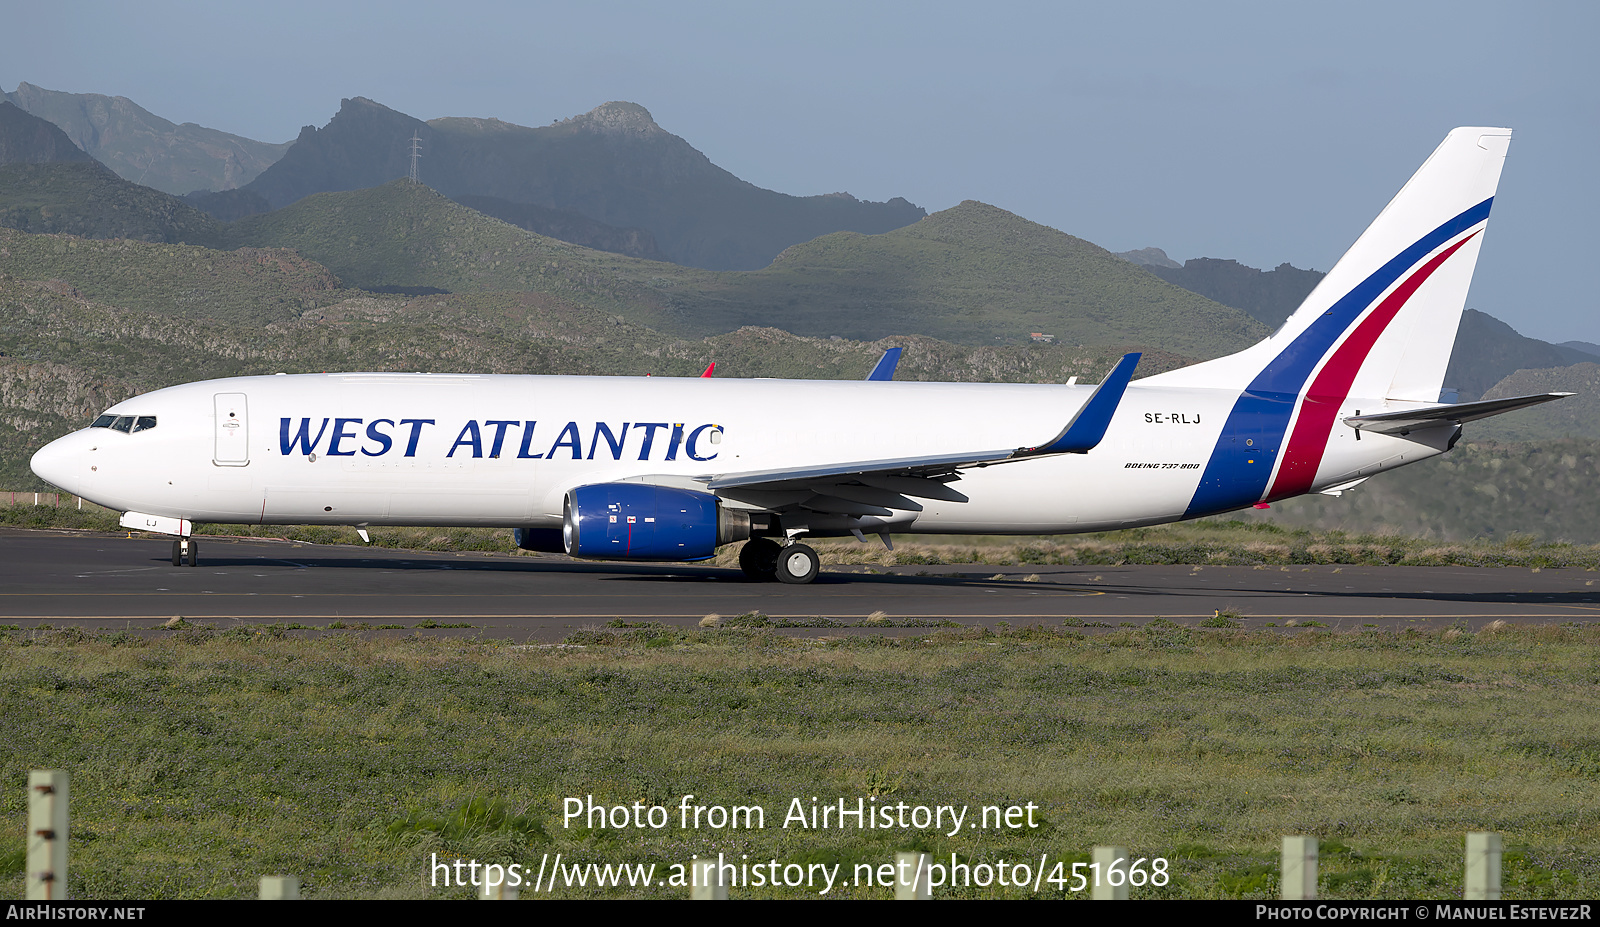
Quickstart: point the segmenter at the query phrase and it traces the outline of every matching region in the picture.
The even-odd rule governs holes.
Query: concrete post
[[[929,854],[917,852],[896,853],[896,873],[895,900],[931,900],[930,868],[932,859]]]
[[[301,900],[299,877],[288,875],[286,876],[262,876],[259,880],[258,899],[263,900]]]
[[[1310,900],[1317,898],[1318,862],[1318,840],[1313,836],[1284,836],[1282,844],[1281,867],[1281,899],[1286,900]]]
[[[724,874],[717,859],[694,859],[691,864],[691,900],[728,900],[728,888],[724,878]]]
[[[1095,900],[1127,900],[1129,896],[1128,873],[1129,862],[1127,848],[1120,846],[1094,846],[1092,850],[1092,860],[1095,865],[1096,880],[1093,884],[1091,898]],[[1116,875],[1112,874],[1112,869],[1116,869]]]
[[[1474,832],[1466,834],[1466,864],[1464,900],[1499,900],[1502,896],[1502,841],[1499,834],[1488,832]]]
[[[28,783],[28,822],[26,846],[25,900],[60,901],[68,899],[69,773],[64,770],[31,770]]]
[[[478,900],[502,900],[513,901],[519,898],[519,889],[506,885],[503,880],[501,884],[491,886],[486,874],[479,887]]]

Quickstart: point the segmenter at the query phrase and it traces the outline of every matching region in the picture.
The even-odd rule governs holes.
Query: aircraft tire
[[[781,550],[778,544],[769,538],[755,537],[746,542],[739,552],[739,564],[746,577],[755,581],[772,581],[775,577],[777,558]]]
[[[187,566],[191,567],[197,567],[198,563],[198,546],[196,542],[191,539],[188,546]]]
[[[820,559],[813,549],[803,544],[794,544],[781,549],[776,564],[776,578],[781,582],[791,584],[806,584],[815,580],[820,568]]]
[[[171,562],[174,567],[178,567],[183,566],[183,556],[182,543],[179,539],[172,542],[172,553]]]

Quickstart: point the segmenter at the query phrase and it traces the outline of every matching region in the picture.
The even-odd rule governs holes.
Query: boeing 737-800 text
[[[1465,422],[1566,395],[1550,394],[1467,404],[1440,404],[1441,387],[1511,133],[1498,127],[1455,129],[1283,326],[1269,338],[1237,354],[1132,382],[1139,355],[1129,354],[1099,386],[369,373],[243,377],[170,387],[117,403],[90,426],[43,447],[31,460],[35,473],[57,486],[125,513],[124,526],[175,535],[173,562],[196,562],[193,523],[490,526],[514,527],[520,545],[590,558],[693,561],[709,558],[721,544],[745,541],[740,563],[750,576],[803,584],[816,576],[819,559],[805,538],[900,533],[1058,534],[1157,524],[1218,513],[1306,493],[1342,490],[1383,471],[1442,454],[1455,444]]]

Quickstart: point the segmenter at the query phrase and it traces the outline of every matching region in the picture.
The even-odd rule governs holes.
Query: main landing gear
[[[757,537],[748,541],[740,551],[740,567],[747,577],[756,581],[777,581],[790,584],[806,584],[815,580],[820,568],[820,561],[816,552],[809,546],[797,543],[782,546],[771,538]]]
[[[173,566],[183,566],[187,561],[187,566],[195,568],[198,564],[198,545],[192,538],[181,538],[173,541],[171,562]]]

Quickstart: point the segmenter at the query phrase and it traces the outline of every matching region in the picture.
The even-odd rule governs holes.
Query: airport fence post
[[[1502,841],[1500,835],[1490,832],[1471,832],[1466,835],[1466,866],[1464,892],[1464,900],[1499,900],[1502,896]]]
[[[896,854],[896,870],[895,900],[932,900],[930,880],[931,857],[928,853],[914,852],[902,852]]]
[[[31,770],[28,782],[28,825],[26,847],[25,900],[61,901],[68,899],[68,836],[70,788],[68,771],[62,770]]]
[[[1282,845],[1281,866],[1281,899],[1286,900],[1311,900],[1317,898],[1318,860],[1318,840],[1311,836],[1284,836]]]
[[[279,876],[261,876],[259,880],[258,895],[259,900],[301,900],[299,877],[290,875]]]
[[[691,900],[728,900],[728,888],[718,859],[694,859],[691,864]]]
[[[1109,845],[1092,847],[1092,859],[1095,878],[1091,896],[1092,900],[1128,900],[1129,895],[1128,876],[1128,850],[1122,846]],[[1112,870],[1116,870],[1120,873],[1113,879]]]

